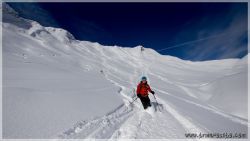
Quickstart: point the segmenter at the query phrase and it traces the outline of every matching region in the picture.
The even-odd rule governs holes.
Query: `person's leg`
[[[147,97],[149,96],[145,97],[147,106],[151,107],[151,103],[149,97]]]
[[[144,97],[140,97],[141,102],[145,110],[148,106]]]

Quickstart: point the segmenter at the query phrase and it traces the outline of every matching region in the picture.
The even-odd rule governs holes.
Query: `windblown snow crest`
[[[142,51],[142,46],[133,47],[105,46],[95,43],[77,40],[67,30],[50,27],[44,27],[37,22],[19,17],[17,12],[3,2],[2,8],[3,12],[3,111],[3,138],[83,138],[116,139],[161,139],[165,138],[178,139],[184,139],[186,133],[238,133],[247,134],[248,127],[247,116],[247,56],[242,59],[232,59],[197,62],[186,61],[172,56],[161,55],[152,49],[146,48]],[[150,98],[153,106],[150,112],[144,111],[139,100],[136,100],[135,88],[142,75],[146,75],[152,88],[156,93],[156,99],[150,94]],[[159,103],[162,108],[156,107]]]

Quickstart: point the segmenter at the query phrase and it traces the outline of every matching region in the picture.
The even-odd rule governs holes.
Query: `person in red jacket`
[[[146,109],[149,107],[151,107],[151,105],[150,100],[148,96],[148,92],[153,93],[151,94],[155,94],[155,92],[151,90],[150,86],[147,84],[147,78],[144,76],[143,76],[140,83],[138,84],[137,89],[137,95],[140,99],[145,110]]]

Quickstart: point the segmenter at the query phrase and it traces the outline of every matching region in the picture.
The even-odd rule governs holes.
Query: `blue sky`
[[[172,55],[187,60],[198,61],[231,58],[239,58],[244,57],[247,53],[247,17],[247,3],[9,3],[15,10],[19,12],[21,16],[35,20],[45,26],[59,27],[67,30],[74,35],[76,39],[97,42],[104,45],[115,45],[127,47],[133,47],[139,45],[154,49],[160,53],[166,55]]]

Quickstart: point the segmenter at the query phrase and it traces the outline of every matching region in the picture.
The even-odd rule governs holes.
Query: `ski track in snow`
[[[58,136],[60,138],[110,138],[116,130],[117,129],[121,126],[123,122],[131,116],[133,112],[132,105],[133,104],[129,105],[129,101],[133,100],[132,99],[124,93],[125,87],[116,82],[110,78],[109,77],[111,76],[116,77],[109,73],[106,72],[104,75],[106,79],[110,81],[113,84],[119,87],[118,93],[122,96],[124,100],[124,104],[119,106],[119,107],[108,114],[102,117],[87,121],[80,121],[73,126],[73,128],[68,129]],[[111,70],[112,70],[112,65],[111,67],[108,63],[107,64],[105,59],[103,59],[102,62],[103,66],[107,66],[105,67]],[[134,75],[130,77],[130,83],[133,83],[133,81],[137,75],[138,70],[134,70]],[[105,54],[101,52],[103,56],[108,57]]]
[[[99,118],[94,119],[86,121],[80,121],[73,126],[74,127],[67,130],[60,135],[59,134],[59,138],[108,138],[112,136],[112,134],[116,128],[120,128],[119,127],[132,113],[131,114],[132,109],[125,107],[127,106],[121,105],[111,113]]]

